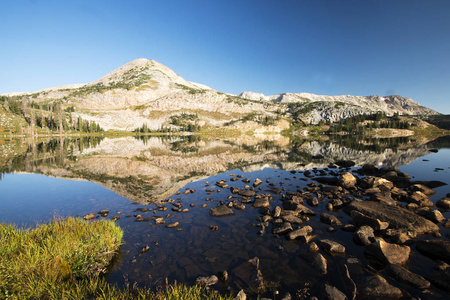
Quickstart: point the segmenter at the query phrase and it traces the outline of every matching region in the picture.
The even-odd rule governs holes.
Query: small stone
[[[355,176],[348,172],[343,172],[345,173],[342,173],[338,181],[338,185],[342,186],[342,187],[347,189],[355,186],[357,182],[357,180]]]
[[[334,225],[341,226],[342,224],[336,216],[325,213],[322,213],[320,216],[320,221],[326,224],[330,225]]]
[[[335,287],[328,284],[325,284],[324,291],[323,289],[324,295],[323,299],[330,300],[347,300],[347,298],[345,294]]]
[[[292,227],[291,223],[285,222],[284,222],[280,224],[273,224],[272,233],[278,235],[282,235],[292,231]]]
[[[353,238],[354,242],[357,244],[366,246],[370,244],[374,241],[375,237],[373,228],[369,226],[366,225],[361,227],[354,233]]]
[[[244,290],[240,290],[235,299],[236,300],[246,300],[247,298],[245,293]]]
[[[198,277],[196,280],[196,284],[202,286],[210,286],[215,284],[219,281],[216,275],[211,275],[213,276],[205,277]]]
[[[323,240],[319,240],[319,244],[323,250],[331,254],[344,254],[345,252],[345,247],[342,245],[334,241],[327,239],[321,239]]]
[[[91,220],[95,218],[95,214],[93,213],[92,213],[85,215],[83,218],[86,220]]]
[[[253,187],[257,187],[263,183],[262,180],[258,179],[257,178],[253,184]]]
[[[180,225],[179,222],[173,222],[175,223],[168,224],[164,227],[168,228],[176,228]]]

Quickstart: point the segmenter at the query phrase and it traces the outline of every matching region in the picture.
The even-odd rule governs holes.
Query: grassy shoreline
[[[144,288],[123,288],[107,283],[102,276],[117,253],[122,242],[123,232],[112,220],[89,221],[70,217],[66,219],[57,219],[48,224],[42,224],[33,229],[20,229],[13,225],[0,223],[0,298],[5,299],[209,299],[213,300],[232,299],[232,296],[225,297],[212,291],[198,286],[188,287],[181,285],[170,285],[156,293]]]

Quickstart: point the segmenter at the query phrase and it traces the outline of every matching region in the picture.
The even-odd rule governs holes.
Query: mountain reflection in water
[[[23,172],[37,173],[49,176],[71,179],[83,179],[99,184],[132,201],[140,203],[157,202],[171,195],[188,183],[237,168],[247,172],[270,168],[288,170],[305,170],[315,168],[324,168],[338,160],[350,160],[355,162],[355,166],[361,166],[367,163],[376,165],[399,166],[407,164],[428,153],[430,146],[426,144],[421,144],[410,138],[374,139],[356,139],[346,136],[334,136],[328,141],[304,140],[290,140],[265,141],[253,144],[247,140],[242,141],[203,139],[199,136],[190,136],[149,136],[112,138],[106,137],[84,137],[75,139],[63,138],[35,143],[16,140],[0,142],[1,153],[0,162],[0,173]],[[434,141],[433,148],[440,147]]]

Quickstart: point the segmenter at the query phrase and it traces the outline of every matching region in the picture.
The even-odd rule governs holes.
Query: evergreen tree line
[[[155,130],[151,130],[145,122],[141,127],[134,129],[133,132],[138,133],[145,133],[158,132],[163,133],[180,132],[184,132],[182,131],[189,132],[197,132],[201,130],[201,126],[197,124],[184,124],[182,127],[178,128],[173,128],[175,127],[161,125],[159,129]]]
[[[105,131],[96,122],[92,121],[83,120],[79,116],[75,121],[72,117],[70,113],[75,111],[74,106],[67,107],[64,111],[61,102],[45,103],[39,103],[25,99],[21,99],[16,97],[9,97],[1,96],[0,101],[5,109],[17,115],[23,116],[27,123],[31,126],[33,131],[35,126],[36,126],[42,129],[57,130],[61,132],[67,131],[90,132],[101,132]]]
[[[401,121],[398,113],[396,113],[391,117],[387,117],[385,113],[381,112],[378,112],[373,114],[363,114],[355,116],[341,120],[330,127],[329,132],[340,132],[344,131],[351,132],[363,132],[367,129],[383,128],[404,129],[409,129],[412,125],[407,121]],[[369,122],[364,126],[360,124],[368,120],[373,122]]]

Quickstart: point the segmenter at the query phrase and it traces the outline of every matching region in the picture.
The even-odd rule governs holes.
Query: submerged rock
[[[210,209],[209,214],[213,217],[221,217],[225,216],[234,215],[235,214],[232,209],[224,205],[220,205]]]

